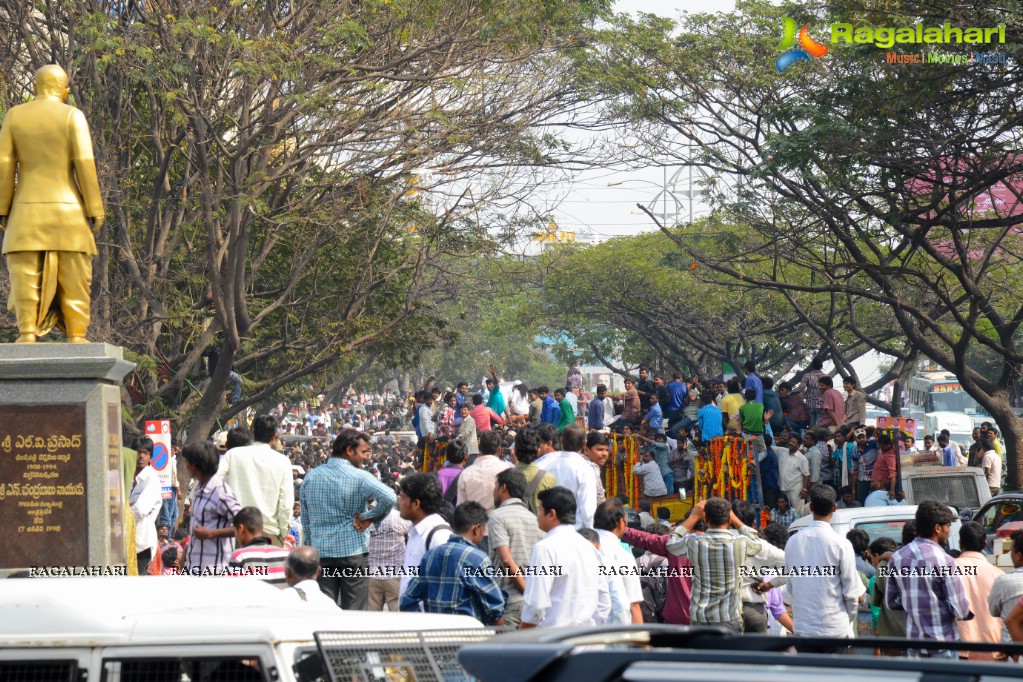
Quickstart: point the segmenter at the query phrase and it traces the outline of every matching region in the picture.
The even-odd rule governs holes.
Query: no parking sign
[[[174,478],[174,459],[171,455],[171,433],[170,420],[154,420],[145,422],[145,433],[154,443],[151,465],[158,473],[162,489],[162,498],[171,499],[173,495],[172,485]]]

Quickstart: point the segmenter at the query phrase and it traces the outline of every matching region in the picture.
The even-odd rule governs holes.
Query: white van
[[[247,578],[170,576],[8,579],[0,581],[0,680],[49,680],[121,682],[310,681],[316,680],[469,679],[457,662],[457,652],[463,643],[487,641],[496,631],[467,616],[427,614],[319,610],[260,580]]]
[[[871,542],[882,537],[888,537],[901,545],[902,529],[906,522],[915,519],[917,505],[895,505],[893,506],[865,507],[841,509],[835,510],[830,522],[837,534],[844,538],[849,531],[855,529],[865,530],[870,538]],[[949,507],[954,516],[949,541],[950,549],[958,549],[961,521],[955,508]],[[808,515],[799,518],[790,525],[788,531],[791,535],[808,526],[813,520],[812,516]]]
[[[965,454],[973,442],[973,419],[969,415],[950,412],[934,412],[924,415],[924,424],[925,434],[933,436],[936,440],[942,430],[948,430],[950,434],[950,440],[959,444]]]

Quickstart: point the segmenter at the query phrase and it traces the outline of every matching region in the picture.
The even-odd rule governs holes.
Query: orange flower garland
[[[632,467],[639,462],[639,445],[635,436],[624,437],[620,434],[612,434],[610,455],[604,470],[604,478],[605,496],[609,498],[622,494],[627,495],[630,501],[630,505],[634,507],[638,506],[639,488],[636,476],[632,474]],[[618,459],[620,454],[624,455],[623,462],[619,466]]]
[[[696,502],[713,496],[722,497],[730,500],[739,499],[750,501],[759,501],[759,496],[753,488],[756,465],[751,443],[739,437],[726,436],[712,439],[707,448],[707,457],[695,459],[694,483],[695,487],[694,493]]]
[[[447,441],[435,441],[427,440],[424,446],[420,471],[428,473],[436,471],[442,468],[444,464],[446,456]]]

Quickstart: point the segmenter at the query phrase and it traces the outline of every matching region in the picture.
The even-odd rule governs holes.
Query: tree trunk
[[[224,343],[221,348],[216,368],[193,417],[188,426],[187,441],[191,443],[206,439],[213,429],[223,403],[223,397],[234,361],[235,353],[228,343]]]
[[[897,417],[901,416],[903,402],[902,398],[904,387],[908,385],[909,380],[909,376],[912,366],[908,364],[895,380],[893,386],[890,412],[893,417]]]
[[[1005,461],[1006,488],[1019,491],[1023,473],[1020,468],[1023,463],[1020,456],[1023,452],[1023,418],[1017,415],[1012,408],[1009,391],[998,391],[986,405],[994,420],[1004,441],[1005,447],[1004,457]]]

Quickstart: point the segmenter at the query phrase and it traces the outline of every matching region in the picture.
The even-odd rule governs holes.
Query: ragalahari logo
[[[796,23],[791,17],[785,17],[783,21],[783,36],[781,41],[775,49],[786,51],[776,59],[776,68],[779,74],[796,62],[802,60],[811,61],[811,56],[818,59],[824,56],[829,50],[827,46],[811,38],[808,32],[809,24],[805,24],[798,32],[798,47],[794,47],[797,41]]]

